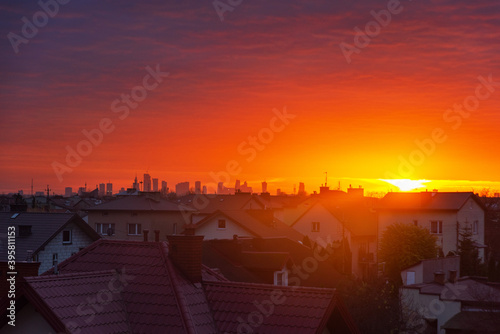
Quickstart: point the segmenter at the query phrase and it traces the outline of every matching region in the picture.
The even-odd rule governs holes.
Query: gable
[[[205,240],[214,239],[233,239],[234,234],[240,237],[255,237],[256,235],[243,227],[234,220],[222,214],[218,214],[213,216],[201,225],[196,228],[196,235],[205,235]],[[219,220],[225,220],[225,228],[218,228]]]

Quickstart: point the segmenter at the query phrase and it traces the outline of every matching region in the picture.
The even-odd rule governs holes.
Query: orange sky
[[[235,179],[246,180],[260,192],[260,181],[267,180],[272,191],[279,187],[290,193],[299,182],[305,182],[307,191],[317,190],[328,170],[330,185],[363,185],[369,191],[398,190],[378,179],[396,178],[449,180],[425,184],[431,188],[477,191],[485,187],[500,189],[500,147],[498,143],[500,124],[500,5],[494,0],[483,1],[479,4],[462,1],[433,0],[424,2],[401,2],[401,12],[391,15],[391,22],[347,63],[339,46],[340,42],[354,45],[355,27],[363,29],[373,18],[369,12],[386,9],[387,2],[364,1],[349,3],[283,1],[273,2],[244,2],[220,20],[212,5],[190,1],[180,4],[120,2],[120,5],[95,1],[68,3],[27,44],[20,44],[17,54],[6,37],[1,45],[0,134],[2,145],[0,160],[0,193],[22,189],[28,193],[32,177],[38,192],[48,185],[56,192],[62,192],[66,186],[76,187],[110,181],[117,187],[130,187],[136,173],[141,177],[147,171],[172,186],[181,181],[214,182],[209,173],[225,170],[227,162],[235,159],[241,168],[226,186],[233,186]],[[132,91],[157,64],[161,72],[170,72],[123,120],[110,108],[113,101]],[[97,128],[101,119],[110,119],[115,130],[104,134],[100,143],[74,167],[56,175],[54,163],[66,166],[67,145],[74,150],[86,138],[81,131]],[[23,15],[31,18],[39,8],[37,4],[13,3],[0,6],[2,36],[21,33]],[[295,117],[270,139],[268,130],[275,114],[272,109],[284,111]],[[429,154],[414,153],[419,149],[415,142],[430,138],[439,128],[444,142],[436,143]],[[478,102],[466,118],[447,109],[477,95],[477,89],[483,98],[466,102]],[[245,142],[260,133],[266,141],[251,161]],[[494,84],[478,88],[480,75],[487,81],[490,74]],[[402,159],[411,160],[417,161],[402,171]],[[273,125],[281,129],[281,123],[277,120]]]

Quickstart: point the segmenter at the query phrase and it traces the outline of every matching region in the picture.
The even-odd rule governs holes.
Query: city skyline
[[[116,189],[129,186],[130,178],[141,170],[173,184],[185,181],[215,182],[210,174],[231,171],[229,184],[240,178],[256,189],[266,180],[272,193],[278,189],[290,193],[304,181],[308,193],[320,186],[327,170],[333,187],[340,181],[343,187],[362,185],[368,191],[398,190],[397,183],[405,190],[425,179],[424,189],[462,190],[500,189],[498,133],[500,96],[499,4],[492,0],[473,3],[447,0],[378,2],[371,1],[309,3],[297,1],[279,1],[272,4],[245,2],[227,11],[218,10],[210,3],[121,2],[119,9],[113,2],[84,4],[74,1],[58,5],[57,13],[50,15],[36,2],[8,2],[0,4],[2,43],[0,135],[2,150],[0,157],[0,194],[29,189],[32,178],[41,190],[47,186],[62,194],[65,186],[76,187],[113,180]],[[34,26],[33,19],[46,15],[47,21]],[[392,185],[382,180],[409,179],[417,182],[394,181]]]

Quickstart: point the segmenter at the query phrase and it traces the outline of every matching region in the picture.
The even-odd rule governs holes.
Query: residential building
[[[159,186],[158,182],[158,178],[154,178],[152,179],[153,183],[153,187],[152,190],[153,192],[157,192],[159,191],[158,184]]]
[[[89,245],[93,242],[99,239],[99,235],[91,228],[76,214],[54,213],[0,213],[0,228],[5,232],[0,243],[0,261],[7,262],[7,232],[10,227],[14,227],[16,234],[15,244],[16,248],[16,261],[28,261],[40,262],[39,273],[43,273],[50,268],[66,259]]]
[[[387,227],[395,223],[412,224],[426,228],[437,237],[437,246],[443,251],[444,255],[458,251],[460,233],[466,229],[470,230],[479,252],[479,257],[484,260],[485,238],[485,210],[479,198],[471,192],[435,192],[401,193],[389,193],[381,200],[377,209],[378,213],[378,237],[380,238]]]
[[[176,204],[161,197],[159,193],[146,193],[142,192],[137,196],[125,196],[109,202],[88,209],[88,219],[89,225],[93,228],[104,238],[127,240],[142,240],[142,230],[148,230],[152,231],[157,230],[164,236],[168,234],[177,234],[184,229],[185,224],[189,224],[191,220],[191,215],[195,210],[187,206],[180,203]]]
[[[292,329],[298,333],[360,333],[337,293],[334,289],[321,289],[297,286],[291,287],[236,282],[232,282],[201,264],[202,236],[169,236],[168,242],[147,242],[100,240],[58,266],[57,276],[52,271],[43,276],[26,278],[26,287],[23,293],[24,302],[17,312],[15,328],[2,323],[3,333],[46,333],[55,332],[108,333],[112,332],[131,333],[194,333],[215,334],[220,333],[283,332]],[[96,300],[89,309],[89,299]],[[5,320],[6,307],[2,309]]]
[[[104,197],[106,194],[105,184],[104,183],[100,183],[98,189],[100,190],[98,191],[99,197]]]

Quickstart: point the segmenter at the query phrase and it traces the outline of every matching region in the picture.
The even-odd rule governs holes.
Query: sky
[[[309,193],[327,181],[333,187],[361,186],[372,192],[400,189],[384,180],[402,179],[421,180],[422,187],[467,191],[485,188],[500,189],[500,42],[500,2],[493,0],[473,2],[463,0],[345,1],[226,1],[109,1],[45,0],[46,13],[37,1],[0,1],[0,194],[22,189],[29,194],[32,178],[36,192],[48,186],[61,194],[66,186],[77,187],[111,181],[115,189],[131,187],[134,177],[147,173],[167,182],[171,189],[177,182],[199,180],[210,186],[221,180],[231,187],[238,178],[260,191],[260,182],[265,180],[273,193],[278,187],[289,193],[303,181]]]

